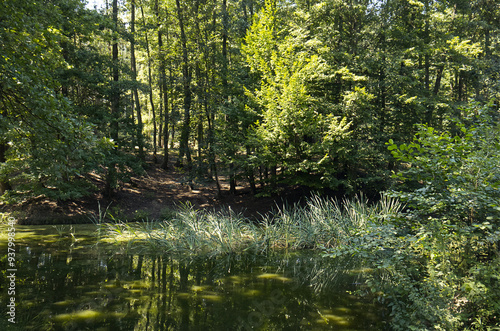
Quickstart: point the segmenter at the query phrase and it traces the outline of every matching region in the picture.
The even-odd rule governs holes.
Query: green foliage
[[[148,210],[143,210],[139,209],[134,212],[132,221],[147,221],[150,217],[150,212],[146,211]]]
[[[4,181],[8,178],[9,186],[15,190],[6,192],[5,198],[37,196],[42,195],[55,199],[64,199],[80,197],[88,193],[90,186],[85,177],[89,172],[97,168],[112,145],[108,139],[95,134],[96,126],[90,121],[76,112],[72,103],[63,95],[57,93],[61,86],[54,74],[67,66],[61,46],[67,38],[63,35],[62,7],[67,4],[62,2],[50,2],[47,6],[25,1],[3,1],[0,10],[2,14],[0,32],[2,43],[2,55],[0,59],[0,70],[2,78],[0,86],[0,102],[2,109],[0,118],[1,144],[4,150],[0,167],[0,176]],[[78,2],[67,3],[78,8]]]
[[[105,35],[102,28],[110,23],[103,15],[85,9],[80,0],[60,0],[43,3],[24,1],[2,1],[0,35],[2,43],[0,62],[1,81],[0,86],[0,128],[1,136],[0,177],[2,184],[3,201],[17,201],[41,195],[56,200],[64,200],[82,197],[95,190],[90,178],[89,173],[103,171],[102,166],[111,162],[122,168],[119,173],[122,178],[129,168],[138,169],[137,162],[120,153],[111,152],[128,145],[127,118],[119,117],[123,127],[118,141],[109,139],[108,123],[112,121],[106,101],[114,89],[127,90],[129,83],[125,80],[112,85],[106,72],[113,63],[96,47]]]
[[[499,295],[497,277],[499,261],[498,247],[500,239],[499,220],[499,163],[498,124],[491,116],[491,108],[474,105],[463,110],[464,115],[461,121],[454,119],[450,130],[438,130],[422,124],[410,143],[398,145],[391,141],[387,144],[396,159],[401,162],[401,170],[394,174],[399,190],[391,190],[388,195],[406,202],[408,210],[384,219],[374,217],[356,232],[349,245],[327,252],[331,256],[357,254],[363,256],[377,272],[367,275],[367,284],[380,300],[392,308],[392,327],[397,330],[484,330],[498,328],[500,322],[495,315],[498,310]]]
[[[414,139],[409,143],[398,146],[391,140],[388,144],[388,148],[396,159],[404,164],[406,168],[394,175],[396,180],[404,182],[410,182],[411,189],[402,190],[393,194],[406,201],[419,217],[419,221],[425,221],[426,217],[431,217],[449,221],[451,224],[472,226],[478,229],[493,224],[498,228],[500,188],[500,174],[498,167],[500,160],[500,145],[497,139],[499,128],[488,114],[488,108],[475,108],[463,109],[466,117],[463,121],[454,121],[453,132],[449,130],[440,133],[433,128],[425,125],[420,125]]]
[[[7,0],[1,3],[0,113],[0,162],[16,160],[24,164],[5,165],[0,180],[0,190],[11,196],[43,194],[62,199],[80,196],[91,189],[85,175],[92,171],[108,173],[109,189],[116,189],[132,168],[139,171],[140,161],[125,155],[136,154],[135,145],[142,146],[142,134],[154,145],[146,146],[156,151],[167,133],[173,147],[182,135],[182,152],[193,176],[213,178],[217,174],[228,174],[232,179],[246,177],[254,184],[258,166],[272,172],[272,187],[280,179],[286,183],[333,189],[352,196],[361,191],[374,196],[389,186],[388,174],[394,163],[384,145],[389,138],[401,146],[414,136],[416,123],[425,123],[436,130],[447,127],[447,118],[460,112],[460,106],[473,99],[483,103],[499,96],[498,61],[498,8],[494,1],[354,1],[326,0],[321,1],[235,0],[179,1],[179,9],[176,1],[135,1],[137,30],[131,31],[131,2],[120,2],[116,22],[112,19],[111,8],[98,11],[86,10],[81,0],[53,0],[46,3]],[[138,71],[132,73],[129,44],[133,40]],[[110,45],[117,45],[119,50],[118,58],[110,54]],[[138,104],[144,121],[144,129],[139,125]],[[9,153],[2,152],[18,142]],[[137,101],[132,92],[139,90]],[[84,159],[85,169],[78,172]]]
[[[187,255],[214,255],[235,253],[245,250],[259,248],[259,242],[255,237],[257,233],[257,226],[247,222],[240,216],[229,210],[227,214],[221,213],[206,213],[195,210],[191,205],[186,205],[172,218],[159,223],[148,222],[135,224],[127,223],[103,224],[109,238],[117,243],[125,242],[128,248],[141,251],[146,250],[158,253],[160,252]]]
[[[369,204],[363,196],[352,199],[345,199],[340,202],[332,199],[321,198],[316,195],[307,200],[306,206],[302,207],[296,205],[284,208],[266,218],[263,225],[263,229],[266,239],[277,247],[283,247],[295,249],[311,248],[309,249],[344,246],[351,242],[351,238],[359,228],[364,228],[369,220],[375,216],[384,217],[395,214],[400,210],[401,205],[395,201],[385,197],[377,203]]]
[[[342,150],[342,142],[348,137],[350,124],[346,118],[341,118],[332,112],[332,107],[322,98],[313,96],[310,89],[311,81],[327,74],[329,67],[321,56],[321,42],[309,35],[307,29],[290,25],[285,31],[277,31],[279,18],[275,2],[267,1],[247,34],[242,50],[246,56],[246,60],[251,70],[257,72],[261,77],[260,88],[250,95],[262,109],[261,119],[255,124],[255,136],[260,145],[259,156],[264,162],[285,167],[287,180],[293,184],[300,184],[318,188],[327,186],[335,188],[334,174],[329,160],[335,159]]]

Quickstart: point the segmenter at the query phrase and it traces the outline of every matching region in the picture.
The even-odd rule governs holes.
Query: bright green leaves
[[[271,76],[273,72],[273,60],[276,60],[277,56],[277,39],[276,22],[277,14],[275,1],[268,0],[258,16],[255,20],[245,38],[245,42],[242,46],[242,51],[246,57],[246,61],[252,71],[261,73],[265,76]]]
[[[291,22],[288,28],[281,31],[276,31],[276,23],[280,18],[273,1],[268,1],[256,18],[245,40],[246,44],[242,48],[250,68],[261,76],[260,87],[254,92],[253,97],[262,110],[261,119],[255,127],[256,136],[261,143],[261,155],[263,159],[270,161],[272,165],[278,165],[285,167],[293,182],[318,187],[328,185],[325,174],[332,163],[326,161],[336,158],[341,141],[348,136],[349,124],[346,119],[340,119],[333,115],[331,106],[326,100],[311,93],[309,84],[319,77],[328,75],[329,67],[321,56],[321,42],[309,36],[307,29],[299,28]]]
[[[451,55],[459,55],[465,58],[475,58],[483,52],[480,43],[473,43],[469,40],[461,40],[457,35],[451,39],[447,41]]]
[[[394,157],[403,164],[403,168],[393,177],[407,184],[402,192],[392,193],[407,200],[419,215],[424,218],[428,216],[440,217],[457,222],[466,221],[468,225],[489,218],[498,218],[498,213],[491,207],[500,197],[500,174],[498,166],[500,162],[500,149],[495,139],[498,129],[485,114],[472,116],[467,120],[476,124],[469,124],[465,121],[456,123],[453,132],[449,131],[439,132],[433,128],[424,125],[418,126],[418,131],[412,141],[398,146],[392,139],[386,144]]]
[[[389,219],[374,218],[352,233],[350,244],[346,247],[338,247],[331,256],[350,256],[355,253],[363,257],[368,267],[378,271],[365,275],[366,282],[372,293],[377,293],[380,300],[391,308],[391,327],[395,330],[421,330],[430,328],[444,330],[484,330],[494,328],[498,325],[497,315],[500,291],[498,287],[500,222],[500,151],[498,117],[496,109],[473,105],[463,111],[462,119],[451,121],[449,130],[439,130],[426,125],[420,125],[411,141],[398,145],[393,138],[385,144],[400,165],[399,169],[395,175],[397,186],[388,195],[408,204]]]
[[[464,111],[464,117],[459,121],[453,121],[450,130],[438,130],[422,124],[410,143],[398,145],[392,139],[386,144],[391,153],[401,164],[401,168],[394,176],[398,181],[397,191],[391,191],[390,195],[407,202],[409,208],[398,225],[409,232],[406,242],[411,244],[404,250],[410,254],[417,254],[413,258],[425,266],[425,272],[404,281],[388,291],[394,294],[396,311],[397,323],[401,329],[408,329],[407,325],[416,322],[413,311],[428,314],[428,305],[440,306],[442,310],[434,317],[433,324],[448,330],[465,329],[464,325],[472,325],[471,329],[487,329],[486,325],[498,325],[493,317],[498,308],[498,285],[490,278],[498,272],[498,254],[500,209],[497,204],[500,199],[500,149],[498,138],[499,128],[495,112],[491,108],[474,105]],[[407,303],[407,288],[419,289],[410,293],[427,305],[420,307],[415,307],[413,298]],[[425,299],[420,296],[431,282],[440,286],[425,294]],[[448,310],[449,305],[457,305],[457,312]],[[460,297],[462,307],[458,307],[456,299]],[[446,292],[438,291],[438,288],[446,288]],[[400,272],[396,277],[401,277],[405,272]],[[379,282],[374,286],[383,287]],[[411,261],[408,255],[407,264]],[[429,315],[423,318],[430,320]]]

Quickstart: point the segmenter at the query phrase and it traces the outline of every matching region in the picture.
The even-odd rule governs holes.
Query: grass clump
[[[148,251],[189,255],[205,254],[214,255],[238,252],[258,246],[259,227],[239,215],[229,210],[225,212],[210,213],[197,210],[192,206],[186,205],[173,216],[169,214],[170,218],[160,222],[146,221],[139,223],[126,223],[120,222],[112,224],[108,223],[104,224],[108,239],[118,242],[126,243],[127,247],[143,251]]]
[[[308,248],[328,248],[346,244],[350,241],[354,234],[376,218],[382,218],[396,214],[403,207],[394,199],[384,197],[378,203],[370,204],[362,195],[351,200],[345,199],[341,202],[316,196],[311,197],[303,207],[298,206],[286,207],[276,213],[265,218],[262,228],[266,239],[277,247],[297,249]]]
[[[266,217],[260,222],[253,222],[229,209],[222,212],[209,212],[197,210],[192,205],[186,205],[163,221],[144,221],[140,223],[127,223],[119,222],[103,224],[107,239],[124,244],[129,249],[185,255],[202,254],[214,255],[238,253],[249,251],[262,253],[270,249],[316,249],[340,245],[350,240],[353,232],[357,231],[373,218],[396,212],[401,207],[398,203],[387,198],[376,204],[370,205],[362,197],[351,200],[338,201],[313,195],[304,206],[295,205],[285,207]]]

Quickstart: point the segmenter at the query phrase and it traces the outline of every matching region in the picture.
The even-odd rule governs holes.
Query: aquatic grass
[[[384,194],[381,198],[377,204],[376,209],[379,220],[386,221],[391,220],[398,216],[402,212],[405,207],[405,204],[401,203],[398,199]]]
[[[378,204],[371,205],[361,196],[351,200],[344,199],[340,203],[336,200],[314,196],[308,199],[305,206],[295,205],[291,207],[286,206],[264,220],[263,225],[265,236],[275,247],[279,247],[295,249],[308,248],[333,247],[348,242],[354,231],[366,227],[367,223],[376,216],[379,209]]]
[[[93,212],[90,214],[89,218],[92,223],[96,225],[100,225],[106,223],[106,220],[108,216],[112,216],[109,212],[109,208],[111,204],[111,203],[103,210],[100,203],[98,203],[98,209],[97,213]]]
[[[314,196],[309,198],[304,206],[292,205],[278,209],[275,213],[265,216],[261,222],[255,223],[229,209],[217,212],[209,212],[195,209],[192,205],[184,205],[169,219],[162,221],[144,221],[140,223],[105,223],[108,239],[127,243],[127,249],[160,253],[172,253],[180,255],[195,255],[206,254],[211,256],[251,251],[262,253],[270,249],[314,249],[327,248],[347,244],[355,232],[364,228],[370,223],[398,212],[402,205],[390,198],[383,197],[381,201],[371,205],[361,196],[354,199],[340,201]]]
[[[184,206],[173,219],[160,222],[149,221],[140,223],[119,223],[107,225],[108,238],[120,238],[116,241],[134,241],[130,248],[160,252],[171,252],[181,254],[225,254],[239,252],[250,248],[258,234],[257,227],[246,219],[230,210],[226,212],[210,213],[196,210],[191,206]]]

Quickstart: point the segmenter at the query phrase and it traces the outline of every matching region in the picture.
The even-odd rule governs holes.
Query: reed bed
[[[120,222],[110,223],[100,223],[103,240],[111,241],[137,251],[187,255],[215,255],[248,252],[263,253],[270,249],[321,249],[347,244],[355,231],[365,228],[368,223],[380,221],[398,213],[402,207],[397,200],[385,197],[375,204],[369,204],[362,196],[354,199],[340,201],[313,196],[302,206],[296,205],[286,206],[267,216],[260,222],[253,222],[229,209],[223,212],[212,213],[195,209],[193,206],[186,205],[179,209],[171,219],[159,221],[148,221],[129,223]]]

